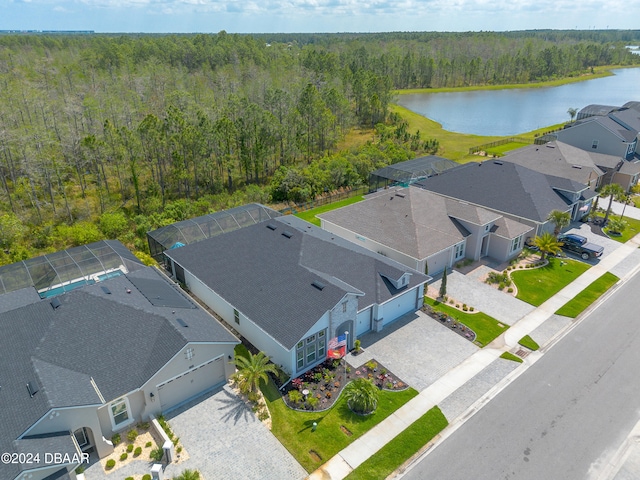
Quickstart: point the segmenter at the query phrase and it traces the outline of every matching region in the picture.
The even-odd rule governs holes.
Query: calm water
[[[614,105],[619,106],[631,100],[640,101],[640,68],[613,70],[616,75],[557,87],[478,91],[447,93],[398,95],[397,103],[413,111],[440,123],[446,131],[484,135],[516,135],[570,120],[567,110],[571,108],[580,109],[590,104]]]

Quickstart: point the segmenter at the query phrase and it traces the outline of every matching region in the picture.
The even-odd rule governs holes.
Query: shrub
[[[507,291],[509,292],[507,293],[513,293],[514,289],[511,287],[509,287]]]
[[[505,284],[501,282],[500,284],[499,282],[498,288],[499,290],[503,290],[505,288]]]
[[[107,460],[105,467],[108,470],[112,469],[115,467],[116,463],[117,462],[113,459],[108,459],[110,460]]]
[[[136,457],[140,456],[142,452],[142,447],[138,446],[139,447],[136,447],[133,453],[133,456]]]
[[[176,451],[179,455],[182,452],[183,448],[184,447],[180,446],[176,448]]]
[[[473,312],[474,311],[474,307],[469,307],[470,311]]]
[[[463,311],[466,312],[468,311],[468,307],[467,306],[463,306]]]
[[[148,441],[147,443],[146,441],[145,448],[149,448],[151,447],[153,443],[150,441]]]
[[[121,442],[121,438],[120,434],[116,434],[112,436],[111,440],[114,446],[118,445]]]
[[[292,390],[288,392],[289,401],[294,404],[295,404],[299,403],[302,399],[302,395],[300,391],[298,390]]]
[[[150,451],[150,459],[157,461],[161,461],[164,455],[164,450],[160,447],[158,447]]]
[[[85,469],[85,468],[82,464],[75,469],[75,473],[78,475],[84,473]]]
[[[149,474],[145,474],[144,476],[143,474],[142,480],[152,480],[151,475]]]
[[[456,308],[460,308],[460,305],[458,304],[456,304]]]
[[[150,426],[150,423],[148,422],[141,422],[136,426],[141,430],[148,430]]]
[[[134,445],[132,444],[128,444],[130,445],[127,445],[126,451],[127,453],[131,453],[133,451],[134,447]]]
[[[307,399],[307,402],[312,409],[316,407],[318,404],[319,403],[319,399],[316,397],[312,396]]]
[[[450,299],[449,302],[449,304],[453,305],[455,303],[453,299]]]
[[[126,480],[134,480],[134,477],[130,476],[129,476],[124,479]]]
[[[122,453],[120,457],[120,461],[123,461],[127,459],[128,458],[128,454],[125,452],[126,453]]]
[[[127,434],[127,438],[129,442],[134,442],[136,439],[138,435],[138,433],[136,429],[131,429]]]
[[[375,370],[376,369],[378,365],[376,361],[370,360],[365,365],[368,369],[373,370]]]

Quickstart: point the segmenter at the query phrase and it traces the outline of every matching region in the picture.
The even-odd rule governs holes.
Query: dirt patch
[[[351,436],[353,435],[351,431],[346,427],[343,425],[341,425],[340,428],[344,434],[345,433],[347,436]]]
[[[309,453],[310,456],[315,462],[320,463],[322,462],[322,457],[314,450],[310,450]]]

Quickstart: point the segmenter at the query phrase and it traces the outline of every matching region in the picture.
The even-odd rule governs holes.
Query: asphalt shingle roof
[[[426,276],[322,230],[295,217],[280,217],[167,252],[166,255],[198,278],[287,349],[292,348],[321,317],[348,293],[365,296],[359,300],[360,309],[375,302],[383,303],[399,292],[389,288],[379,274],[381,272],[399,279],[404,272],[412,272],[409,288],[429,280]],[[326,285],[321,291],[311,285],[316,280]]]
[[[421,188],[493,210],[544,223],[549,213],[553,210],[567,211],[569,202],[558,190],[573,192],[582,192],[588,186],[574,181],[541,173],[514,163],[495,161],[487,161],[482,163],[467,163],[438,176],[416,183]]]

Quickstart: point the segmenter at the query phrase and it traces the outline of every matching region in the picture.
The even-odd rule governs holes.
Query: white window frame
[[[112,425],[113,432],[115,431],[123,429],[134,422],[134,419],[131,414],[131,410],[129,401],[127,397],[122,397],[114,401],[109,404],[109,415]],[[116,419],[114,413],[114,408],[120,405],[123,404],[125,408],[124,413],[127,415],[127,419],[119,423],[116,423]],[[124,412],[121,412],[117,414],[119,415]]]
[[[195,352],[193,347],[188,347],[185,351],[185,359],[190,360],[195,356]]]
[[[454,247],[454,260],[459,260],[464,257],[465,251],[465,242],[461,242],[463,243],[456,244]]]
[[[593,149],[597,149],[599,145],[599,140],[595,140],[595,138],[592,142],[592,144],[591,148]]]
[[[523,236],[522,235],[518,237],[517,237],[512,241],[511,248],[510,252],[513,252],[517,250],[522,247],[522,240]]]

